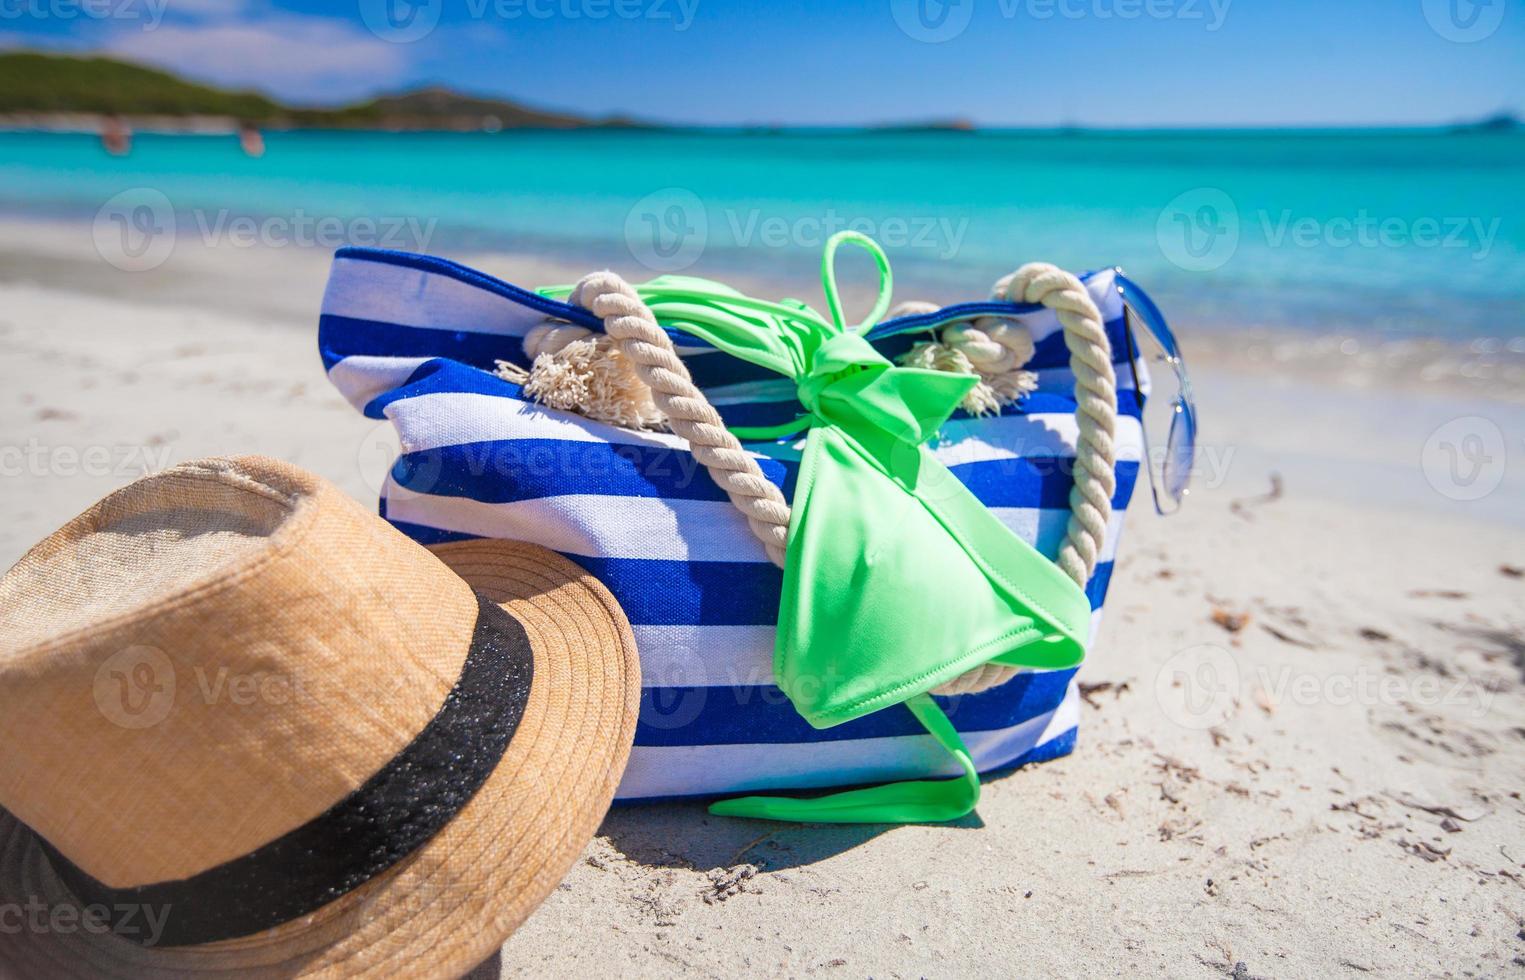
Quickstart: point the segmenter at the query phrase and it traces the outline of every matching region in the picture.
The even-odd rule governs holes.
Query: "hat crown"
[[[30,551],[0,581],[0,803],[91,877],[117,888],[186,878],[248,853],[315,818],[352,792],[410,742],[438,711],[465,662],[479,606],[470,588],[430,554],[321,479],[273,459],[242,457],[199,461],[149,476],[109,496]]]

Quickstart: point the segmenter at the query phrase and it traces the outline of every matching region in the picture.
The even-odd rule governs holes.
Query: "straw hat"
[[[630,628],[610,593],[572,563],[544,549],[519,543],[474,541],[439,546],[435,557],[320,479],[287,463],[244,457],[197,461],[142,480],[106,498],[30,551],[0,582],[0,976],[249,974],[338,976],[462,974],[489,957],[554,887],[592,836],[608,807],[633,740],[640,674]]]

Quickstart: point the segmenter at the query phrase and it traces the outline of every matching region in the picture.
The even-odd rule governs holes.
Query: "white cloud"
[[[215,17],[219,19],[230,19],[242,15],[252,7],[250,0],[175,0],[169,7],[174,14],[201,17]]]
[[[268,0],[169,0],[165,13],[172,18],[182,17],[205,21],[210,20],[226,21],[243,19],[259,13],[270,12]]]
[[[165,23],[153,31],[117,33],[102,46],[105,53],[159,66],[205,82],[236,88],[252,88],[299,102],[331,103],[360,97],[403,78],[408,66],[401,46],[386,43],[360,27],[336,19],[298,16],[281,16],[241,22]]]

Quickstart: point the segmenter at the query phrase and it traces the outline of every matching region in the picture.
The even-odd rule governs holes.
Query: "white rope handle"
[[[1083,589],[1099,559],[1111,514],[1111,502],[1116,486],[1115,468],[1116,384],[1110,345],[1100,312],[1085,286],[1072,274],[1046,263],[1030,263],[998,281],[993,289],[995,299],[1041,304],[1055,312],[1062,326],[1075,379],[1078,433],[1066,538],[1056,559],[1061,569]],[[933,693],[949,695],[979,692],[1008,681],[1019,672],[1019,668],[986,663],[935,689]]]
[[[605,331],[616,342],[641,379],[651,388],[654,402],[665,415],[672,430],[687,441],[695,455],[741,513],[775,565],[783,568],[790,510],[780,490],[762,474],[755,458],[744,450],[700,389],[693,384],[689,370],[675,351],[673,343],[633,288],[614,272],[602,271],[585,276],[574,289],[568,301],[587,308],[604,321]]]
[[[649,389],[658,408],[742,514],[774,565],[784,566],[790,509],[780,490],[763,475],[754,457],[746,452],[696,385],[668,335],[632,286],[607,269],[582,278],[568,300],[593,312]],[[1076,384],[1078,432],[1069,524],[1057,563],[1083,589],[1094,569],[1105,539],[1115,485],[1116,386],[1109,342],[1101,314],[1078,278],[1046,263],[1031,263],[996,283],[995,298],[1041,304],[1055,311],[1063,327]],[[938,694],[975,693],[1008,681],[1020,669],[986,663],[935,689]],[[580,328],[556,326],[525,339],[531,358],[587,336]]]

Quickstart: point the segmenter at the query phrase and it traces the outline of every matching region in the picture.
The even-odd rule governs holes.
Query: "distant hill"
[[[258,93],[229,91],[182,79],[162,70],[102,57],[74,57],[25,52],[0,53],[0,115],[13,123],[63,117],[115,114],[129,119],[184,120],[188,126],[207,125],[207,119],[246,120],[262,125],[299,127],[469,131],[526,128],[632,127],[640,124],[621,118],[596,119],[530,108],[507,100],[470,96],[442,87],[431,87],[348,105],[318,108],[286,106]]]
[[[411,128],[477,129],[486,128],[575,128],[609,123],[566,114],[537,110],[503,100],[469,96],[441,87],[431,87],[401,94],[382,97],[345,110],[353,117],[388,121],[390,125]]]
[[[79,58],[15,52],[0,54],[0,113],[101,113],[156,115],[221,115],[258,120],[270,120],[284,113],[282,107],[262,95],[248,92],[229,92],[183,80],[166,72],[101,57]]]
[[[1501,112],[1475,122],[1459,124],[1452,127],[1452,132],[1459,133],[1485,133],[1518,131],[1525,126],[1517,116],[1508,112]]]

